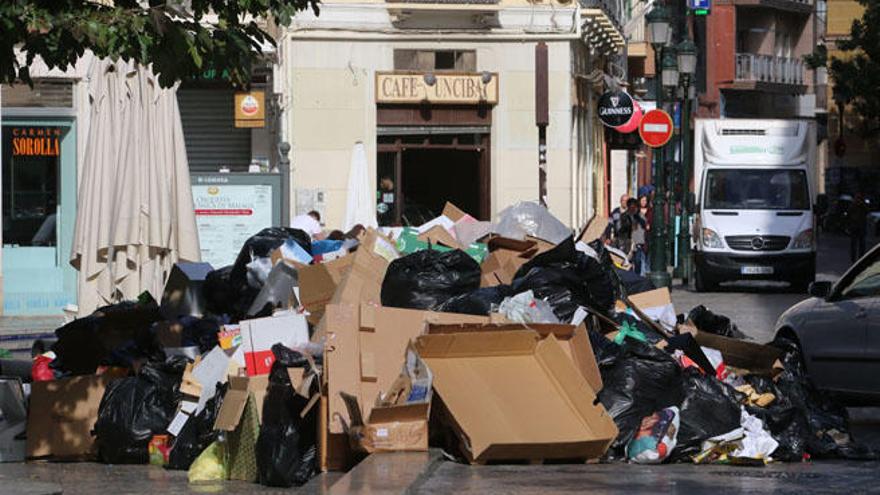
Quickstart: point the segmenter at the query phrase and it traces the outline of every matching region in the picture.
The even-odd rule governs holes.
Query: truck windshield
[[[806,173],[802,170],[729,169],[716,169],[707,172],[707,185],[705,201],[705,209],[760,209],[809,210],[810,206]]]

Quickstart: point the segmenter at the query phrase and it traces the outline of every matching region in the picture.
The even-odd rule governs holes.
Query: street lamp
[[[692,79],[696,71],[697,59],[697,47],[687,36],[677,47],[678,68],[680,73],[683,90],[682,121],[681,127],[682,145],[681,170],[681,225],[679,229],[679,264],[679,276],[686,286],[690,272],[690,224],[689,220],[690,196],[690,189],[692,162],[690,124],[691,85]]]
[[[675,196],[676,170],[674,166],[675,154],[674,146],[665,146],[660,150],[664,169],[666,201],[666,217],[665,232],[662,232],[664,240],[664,250],[668,253],[669,264],[675,265],[675,236],[673,219],[675,218]],[[670,101],[675,102],[677,98],[675,90],[679,83],[679,75],[675,48],[671,46],[663,49],[661,75],[663,87],[670,93]],[[669,111],[674,114],[674,105]]]
[[[663,172],[662,149],[654,149],[652,155],[652,173],[655,189],[652,207],[653,211],[651,240],[650,245],[650,265],[651,269],[649,276],[655,287],[670,287],[671,279],[667,271],[666,254],[664,246],[664,199],[665,192]],[[651,42],[654,52],[654,76],[656,108],[661,109],[663,96],[661,60],[662,51],[671,38],[670,16],[668,11],[663,4],[655,3],[654,7],[645,17],[651,36]]]

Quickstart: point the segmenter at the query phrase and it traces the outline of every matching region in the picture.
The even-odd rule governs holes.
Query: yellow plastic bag
[[[198,456],[192,464],[188,472],[188,479],[190,483],[210,481],[221,481],[227,479],[228,473],[226,462],[226,451],[225,444],[217,442],[213,442]]]

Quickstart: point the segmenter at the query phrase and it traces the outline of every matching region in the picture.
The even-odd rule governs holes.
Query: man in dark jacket
[[[847,216],[849,226],[851,262],[855,262],[865,254],[866,248],[866,228],[868,212],[868,208],[864,200],[863,194],[859,192],[855,196],[852,203],[848,209]]]

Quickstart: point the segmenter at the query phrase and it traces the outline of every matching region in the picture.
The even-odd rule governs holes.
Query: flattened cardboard
[[[563,459],[592,459],[602,456],[618,434],[615,423],[597,400],[594,392],[569,359],[555,337],[540,338],[534,331],[504,331],[425,335],[416,338],[415,347],[434,374],[434,387],[453,420],[453,427],[460,438],[463,453],[470,462]]]
[[[247,370],[249,376],[268,374],[275,357],[270,349],[274,344],[280,343],[291,349],[298,344],[304,344],[309,341],[308,326],[304,315],[291,312],[287,312],[269,317],[246,320],[242,320],[239,324],[241,329],[242,343],[241,347],[244,353]]]
[[[715,349],[721,352],[725,365],[749,371],[755,374],[773,376],[776,372],[775,362],[783,357],[782,351],[774,347],[721,336],[705,332],[697,331],[694,336],[697,343],[701,346]]]
[[[559,324],[531,324],[527,325],[516,323],[491,323],[493,324],[476,325],[472,324],[446,325],[429,324],[427,328],[427,334],[439,334],[458,333],[478,331],[518,331],[529,330],[537,332],[542,340],[552,335],[560,342],[567,356],[585,379],[595,393],[599,392],[603,386],[597,363],[588,336],[586,326],[582,324],[578,326]]]
[[[106,387],[115,378],[108,376],[85,375],[51,381],[34,382],[31,387],[31,392],[27,428],[27,454],[28,458],[49,457],[60,459],[84,459],[93,458],[96,453],[95,440],[91,433],[98,416],[98,409]]]

